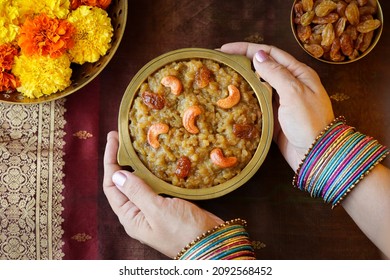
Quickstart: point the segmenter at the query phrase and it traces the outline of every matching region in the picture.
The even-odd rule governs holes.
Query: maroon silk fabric
[[[99,79],[93,81],[78,92],[74,93],[68,97],[65,105],[66,109],[65,118],[67,122],[65,126],[65,144],[64,148],[65,154],[64,159],[65,163],[64,170],[64,183],[65,187],[63,192],[64,198],[63,205],[64,209],[63,214],[64,221],[62,226],[64,231],[63,238],[64,243],[63,250],[65,255],[63,259],[98,259],[97,206],[98,190],[99,186],[98,177],[98,159],[99,119]]]

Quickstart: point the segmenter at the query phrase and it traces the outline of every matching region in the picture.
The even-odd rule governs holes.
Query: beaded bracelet
[[[203,259],[216,260],[243,259],[255,259],[254,250],[248,234],[245,230],[246,221],[238,218],[233,220],[227,221],[204,233],[191,242],[179,252],[175,258],[177,260],[199,260]]]
[[[374,139],[358,132],[355,128],[347,125],[344,117],[340,116],[328,125],[315,140],[309,149],[304,159],[298,168],[293,180],[293,185],[301,190],[309,192],[312,197],[322,197],[326,203],[331,203],[333,208],[338,205],[347,194],[379,163],[389,154],[389,150]]]

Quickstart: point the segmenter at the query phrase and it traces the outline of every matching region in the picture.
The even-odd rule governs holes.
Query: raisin
[[[177,162],[177,166],[175,172],[176,176],[183,179],[187,177],[188,176],[191,169],[191,162],[189,158],[185,156],[183,156],[179,158]]]
[[[234,124],[233,127],[233,132],[236,137],[243,139],[253,139],[257,137],[258,137],[259,132],[256,127],[255,125],[249,124]]]
[[[353,41],[350,35],[346,33],[344,33],[340,36],[340,40],[341,50],[344,55],[348,56],[352,55],[354,49],[353,46]]]
[[[209,83],[211,79],[211,71],[205,66],[204,66],[198,70],[195,76],[195,83],[198,88],[202,88],[206,87]]]
[[[356,2],[352,2],[348,4],[345,11],[345,15],[348,20],[352,25],[356,25],[359,23],[360,19],[360,14],[358,6],[357,6]]]
[[[306,12],[311,11],[313,10],[314,2],[313,0],[302,0],[303,11],[304,10]]]
[[[306,26],[298,25],[297,28],[297,35],[300,41],[303,42],[307,42],[310,37],[312,33],[312,30],[310,26]]]
[[[377,19],[373,19],[371,20],[367,20],[358,24],[357,27],[356,26],[358,32],[363,33],[367,33],[372,31],[378,28],[381,24],[381,22]]]
[[[315,14],[319,17],[323,17],[328,15],[330,13],[337,8],[337,4],[334,2],[330,0],[324,0],[316,6],[315,10]]]
[[[324,50],[320,45],[316,44],[305,44],[304,47],[308,52],[314,56],[314,57],[319,58],[324,54]]]
[[[160,110],[164,108],[165,104],[165,100],[163,96],[153,93],[146,91],[144,92],[143,92],[141,96],[144,103],[146,105],[150,108],[153,109]]]
[[[331,46],[335,38],[335,34],[333,26],[330,22],[329,24],[327,24],[322,33],[322,38],[321,45],[327,47]]]

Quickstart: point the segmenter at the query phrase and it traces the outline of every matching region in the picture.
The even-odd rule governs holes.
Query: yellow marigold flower
[[[9,0],[0,0],[0,17],[3,18],[7,19],[7,21],[11,23],[18,24],[18,20],[19,14],[18,8],[10,3],[9,4]]]
[[[66,88],[71,84],[72,69],[70,67],[71,62],[66,54],[54,59],[44,56],[26,56],[22,54],[21,56],[15,58],[15,62],[12,69],[12,73],[19,79],[21,86],[16,89],[28,98],[38,98],[44,95],[49,95],[58,91],[64,90]]]
[[[79,8],[71,12],[68,18],[69,22],[73,23],[76,30],[76,33],[74,37],[75,42],[75,46],[68,51],[71,61],[75,63],[82,64],[86,62],[95,62],[109,50],[111,46],[111,39],[113,35],[113,28],[111,24],[111,20],[106,11],[100,8],[87,6],[80,6]]]
[[[68,0],[45,0],[45,10],[41,12],[47,13],[49,15],[62,19],[66,18],[68,16],[70,7],[70,1]]]
[[[9,24],[3,21],[4,20],[0,18],[0,44],[5,44],[13,42],[18,34],[20,28],[19,27],[19,26],[13,24]]]
[[[36,14],[44,13],[53,18],[57,18],[62,19],[66,18],[69,13],[70,7],[70,0],[13,0],[14,5],[18,7],[20,13],[24,21],[26,17]]]
[[[34,0],[28,0],[30,1],[22,0],[13,0],[13,5],[18,8],[20,18],[20,22],[23,23],[25,19],[29,16],[34,14],[35,12],[35,8],[37,7],[41,7],[42,1]]]
[[[3,44],[10,43],[15,40],[16,37],[19,31],[19,22],[18,17],[19,19],[19,13],[18,8],[14,6],[9,3],[9,0],[0,0],[0,44]]]

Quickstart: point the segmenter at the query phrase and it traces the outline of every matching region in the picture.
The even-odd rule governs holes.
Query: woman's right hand
[[[252,60],[257,73],[275,89],[277,93],[274,111],[275,115],[275,119],[274,139],[287,161],[295,172],[314,140],[323,129],[334,119],[334,115],[329,97],[321,82],[319,77],[315,71],[306,65],[298,61],[291,55],[273,46],[247,43],[231,43],[222,46],[220,50],[227,53],[245,55]]]
[[[274,138],[284,156],[292,168],[296,170],[314,140],[318,135],[334,118],[331,102],[316,72],[287,53],[273,46],[244,43],[232,43],[222,46],[221,51],[228,53],[245,55],[253,60],[254,66],[259,75],[276,90],[279,104],[275,103],[275,129]],[[390,169],[379,164],[360,182],[358,187],[354,188],[342,202],[342,206],[365,234],[383,253],[386,258],[390,258]]]

